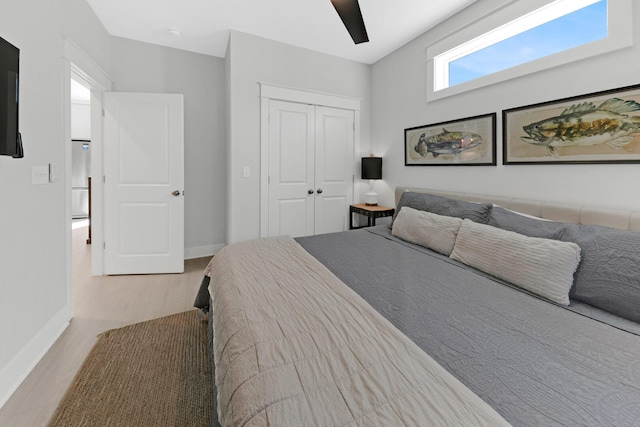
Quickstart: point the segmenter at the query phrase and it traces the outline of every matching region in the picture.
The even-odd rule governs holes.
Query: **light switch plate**
[[[32,185],[38,185],[47,184],[49,181],[49,167],[45,165],[43,166],[32,166]]]

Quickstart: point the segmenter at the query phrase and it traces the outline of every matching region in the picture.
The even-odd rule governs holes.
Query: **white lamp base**
[[[365,204],[369,206],[377,206],[378,204],[378,194],[372,191],[365,193]]]

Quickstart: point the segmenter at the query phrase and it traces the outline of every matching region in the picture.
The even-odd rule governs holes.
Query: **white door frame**
[[[64,55],[62,59],[62,71],[64,136],[62,143],[64,156],[63,163],[60,168],[60,172],[64,171],[64,175],[65,213],[65,236],[67,299],[68,317],[72,318],[72,245],[71,222],[71,146],[69,142],[71,138],[71,106],[70,91],[71,77],[83,81],[91,90],[91,117],[92,139],[91,174],[99,179],[92,179],[92,248],[91,267],[93,275],[102,275],[102,245],[103,239],[102,232],[103,228],[102,219],[102,143],[102,94],[107,91],[111,91],[113,81],[109,75],[69,38],[63,36],[64,48]]]
[[[354,111],[354,123],[355,127],[354,138],[354,159],[353,172],[357,171],[356,155],[360,150],[360,99],[290,87],[264,82],[259,82],[260,86],[261,111],[260,134],[261,159],[260,164],[260,237],[266,237],[268,233],[268,195],[269,173],[269,100],[278,100],[344,109]]]

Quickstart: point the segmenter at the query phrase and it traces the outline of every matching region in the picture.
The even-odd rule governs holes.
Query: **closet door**
[[[316,110],[315,167],[315,234],[337,232],[347,230],[348,209],[353,199],[354,131],[354,111],[318,106]]]
[[[315,107],[311,105],[271,100],[269,108],[269,211],[269,236],[286,235],[296,237],[314,234],[314,171]]]

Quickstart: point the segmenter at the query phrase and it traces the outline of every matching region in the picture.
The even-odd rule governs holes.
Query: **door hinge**
[[[102,109],[102,117],[105,117],[105,109]]]
[[[106,175],[103,175],[103,183],[106,183]]]
[[[103,250],[106,250],[106,242],[103,242]]]

